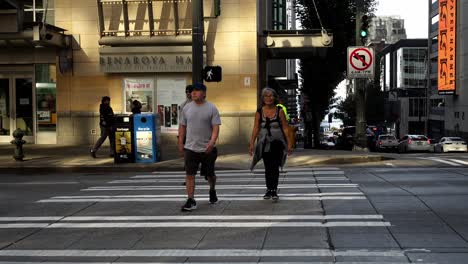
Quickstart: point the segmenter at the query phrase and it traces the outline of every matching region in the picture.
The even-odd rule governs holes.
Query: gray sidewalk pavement
[[[48,172],[68,170],[71,171],[87,171],[91,172],[100,171],[158,171],[179,170],[183,170],[183,159],[179,158],[170,159],[154,163],[122,163],[116,164],[113,159],[108,156],[109,151],[108,147],[103,147],[98,153],[98,157],[94,159],[89,155],[89,146],[42,145],[24,145],[24,152],[25,156],[24,161],[14,161],[13,156],[15,147],[10,144],[0,144],[0,171],[28,172]],[[332,150],[296,149],[288,159],[286,167],[294,167],[328,165],[340,165],[354,163],[376,162],[387,158],[379,153]],[[247,152],[224,149],[220,147],[220,154],[217,161],[217,169],[248,169],[251,159]],[[262,168],[262,162],[256,168]]]

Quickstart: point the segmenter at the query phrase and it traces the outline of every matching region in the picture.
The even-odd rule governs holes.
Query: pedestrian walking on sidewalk
[[[112,132],[112,127],[114,123],[114,113],[112,108],[110,105],[110,97],[104,96],[101,101],[100,108],[99,113],[100,111],[100,123],[99,121],[100,129],[100,136],[93,147],[90,152],[92,157],[96,159],[96,154],[99,149],[108,136],[109,138],[111,148],[110,155],[112,157],[114,156],[115,144],[115,140],[114,136]]]
[[[215,144],[219,134],[219,130],[221,122],[218,110],[215,105],[205,100],[206,94],[206,86],[201,83],[195,83],[192,88],[191,97],[192,101],[186,104],[183,108],[179,127],[178,144],[178,148],[180,155],[185,157],[186,183],[186,192],[188,197],[186,203],[182,206],[182,211],[190,211],[196,209],[197,205],[194,198],[195,188],[195,178],[200,164],[205,168],[210,188],[209,193],[209,200],[212,204],[217,202],[218,200],[215,188],[216,183],[215,166],[215,162],[217,158],[217,149]],[[186,140],[184,144],[184,137]]]
[[[267,190],[263,198],[275,201],[279,199],[277,188],[279,179],[279,168],[283,166],[286,160],[286,157],[292,153],[292,146],[285,135],[288,133],[288,124],[284,113],[281,107],[276,105],[278,98],[277,94],[272,88],[264,88],[261,93],[262,106],[257,111],[255,117],[254,126],[249,146],[249,154],[254,156],[250,168],[252,171],[259,159],[263,159],[265,170],[265,177]]]

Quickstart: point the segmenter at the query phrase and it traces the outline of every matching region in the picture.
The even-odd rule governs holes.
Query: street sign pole
[[[204,33],[203,12],[203,0],[193,0],[192,3],[192,83],[203,83],[202,73],[203,67],[203,37]]]
[[[366,104],[366,93],[365,89],[366,81],[365,79],[356,78],[354,79],[355,91],[356,113],[356,127],[355,142],[353,150],[368,150],[367,145],[367,138],[365,134],[366,122],[365,110]],[[355,42],[356,46],[360,46],[360,28],[363,6],[363,0],[356,0],[356,35]]]

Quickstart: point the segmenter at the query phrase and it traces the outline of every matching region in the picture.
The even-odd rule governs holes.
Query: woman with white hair
[[[286,120],[285,114],[281,107],[276,106],[278,99],[277,93],[272,89],[267,87],[262,90],[261,95],[262,106],[257,111],[255,117],[255,121],[249,146],[249,155],[254,155],[250,169],[252,170],[259,160],[263,159],[265,170],[265,177],[267,190],[263,198],[275,201],[279,199],[277,190],[279,177],[279,168],[283,166],[286,160],[286,156],[292,154],[292,146],[286,137],[288,129],[288,124]]]

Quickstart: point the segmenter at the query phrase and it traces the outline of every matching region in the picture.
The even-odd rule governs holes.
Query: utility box
[[[114,162],[117,163],[131,163],[135,161],[134,146],[133,128],[133,124],[131,116],[127,115],[115,115],[115,120],[113,130],[114,135],[115,139]]]
[[[135,153],[135,159],[137,163],[153,163],[157,161],[156,136],[156,131],[155,114],[136,114],[133,116],[134,120],[134,131]]]

